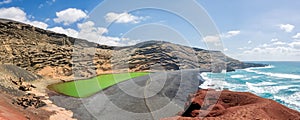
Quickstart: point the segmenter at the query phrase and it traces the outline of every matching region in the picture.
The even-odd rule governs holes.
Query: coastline
[[[290,108],[295,110],[300,111],[299,107],[299,102],[296,101],[299,100],[298,93],[300,92],[297,88],[297,82],[300,78],[300,75],[295,73],[288,73],[288,70],[283,70],[287,73],[281,73],[282,66],[287,67],[283,64],[290,62],[272,62],[275,63],[281,63],[279,64],[270,64],[264,67],[253,67],[242,69],[232,72],[226,73],[226,80],[214,79],[214,73],[210,72],[201,73],[201,77],[205,80],[203,84],[198,87],[200,88],[209,89],[211,88],[216,90],[217,86],[224,85],[224,90],[230,90],[240,92],[250,92],[259,96],[267,99],[271,99]],[[291,93],[284,95],[287,97],[282,97],[283,92]],[[292,62],[293,64],[297,64],[297,62]],[[259,63],[265,63],[264,61]],[[285,81],[288,80],[289,82]],[[291,82],[291,84],[288,83]],[[225,87],[228,86],[228,88]]]
[[[231,120],[240,119],[238,120],[247,119],[253,119],[258,120],[262,119],[273,120],[281,120],[285,119],[294,120],[298,120],[300,117],[300,112],[291,109],[281,104],[269,99],[262,98],[251,93],[247,92],[235,92],[226,90],[222,91],[218,91],[211,89],[202,89],[195,93],[191,95],[188,99],[187,106],[185,107],[185,111],[181,112],[181,114],[175,117],[171,117],[162,119],[160,120],[198,120],[204,118],[204,119],[213,120],[217,119],[226,120]]]

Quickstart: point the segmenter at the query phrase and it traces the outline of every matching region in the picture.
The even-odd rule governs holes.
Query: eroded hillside
[[[14,21],[1,19],[0,22],[0,55],[0,64],[13,64],[34,72],[44,76],[64,78],[70,78],[76,73],[77,77],[89,77],[93,75],[114,72],[129,71],[171,70],[186,69],[203,68],[212,71],[220,72],[223,68],[229,71],[240,68],[259,66],[264,66],[257,64],[244,63],[226,56],[222,53],[217,51],[212,51],[184,46],[167,42],[157,41],[152,41],[144,42],[131,46],[121,47],[117,47],[102,45],[75,38],[34,27],[29,25]]]

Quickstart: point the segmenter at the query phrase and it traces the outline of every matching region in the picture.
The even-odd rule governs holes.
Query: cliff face
[[[210,71],[220,72],[223,69],[230,71],[241,68],[264,66],[260,64],[254,64],[244,63],[226,56],[222,53],[217,51],[211,51],[174,44],[168,42],[154,41],[143,42],[133,46],[121,47],[116,47],[101,45],[83,40],[69,37],[65,35],[52,32],[14,21],[1,19],[0,22],[0,64],[13,64],[45,76],[55,77],[68,77],[73,75],[73,71],[79,71],[79,77],[86,77],[98,74],[113,72],[117,72],[121,70],[137,71],[162,70],[174,70],[183,69],[204,68]]]

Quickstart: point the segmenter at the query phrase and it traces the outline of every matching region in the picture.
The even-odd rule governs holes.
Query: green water
[[[48,88],[62,94],[69,96],[81,98],[88,97],[104,89],[114,85],[120,82],[134,78],[147,75],[150,73],[146,72],[131,72],[133,73],[129,73],[111,74],[107,74],[98,76],[90,79],[84,80],[78,80],[70,82],[55,84],[48,86]]]

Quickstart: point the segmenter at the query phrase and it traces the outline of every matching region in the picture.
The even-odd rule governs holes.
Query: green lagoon
[[[114,85],[120,82],[128,80],[134,78],[147,75],[150,73],[148,72],[134,72],[130,73],[126,73],[112,74],[108,74],[102,75],[92,78],[84,80],[79,80],[68,82],[49,85],[48,88],[57,92],[65,95],[79,98],[83,98],[88,97],[104,89]]]

